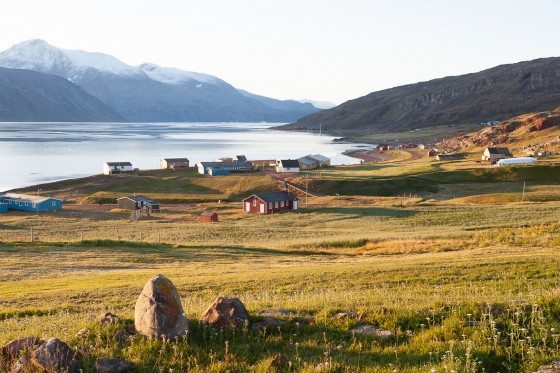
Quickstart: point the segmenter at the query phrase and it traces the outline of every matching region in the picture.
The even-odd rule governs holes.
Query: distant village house
[[[298,173],[300,170],[299,160],[293,160],[289,159],[287,160],[277,160],[276,167],[276,172],[283,173]]]
[[[481,158],[483,162],[484,161],[489,161],[493,164],[495,164],[498,160],[513,157],[511,153],[508,148],[491,147],[487,147],[489,148],[486,148]]]
[[[189,159],[185,158],[165,158],[161,160],[160,161],[160,169],[169,169],[184,168],[188,168],[189,166]]]
[[[132,211],[142,210],[148,213],[156,212],[160,212],[160,204],[157,202],[144,196],[138,195],[140,196],[134,196],[122,197],[117,199],[118,207],[121,209]]]
[[[428,152],[428,157],[436,157],[438,154],[438,150],[434,148],[431,148]]]
[[[133,172],[134,170],[132,164],[129,162],[105,162],[103,165],[103,172],[105,175],[109,175],[117,173],[129,172]]]
[[[243,208],[246,213],[251,213],[268,214],[284,210],[298,210],[298,197],[286,191],[281,191],[279,192],[274,192],[255,194],[243,200]]]

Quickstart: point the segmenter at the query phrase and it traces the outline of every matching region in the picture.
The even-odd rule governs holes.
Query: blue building
[[[237,172],[251,172],[253,167],[252,163],[248,162],[201,162],[197,164],[199,174],[220,175],[226,175],[230,173]]]
[[[37,212],[41,212],[54,211],[62,209],[62,200],[50,197],[29,195],[21,194],[7,193],[0,196],[0,205],[6,204],[8,209]],[[3,212],[2,207],[0,207],[0,212]]]
[[[4,203],[0,203],[0,213],[6,213],[8,210],[8,204]]]

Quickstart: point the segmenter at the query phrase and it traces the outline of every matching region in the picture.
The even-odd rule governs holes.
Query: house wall
[[[217,214],[213,214],[210,216],[201,216],[201,221],[206,222],[217,222],[218,220],[218,216]]]
[[[0,213],[6,213],[8,210],[8,204],[4,203],[0,203]]]
[[[12,199],[4,197],[3,202],[7,205],[8,209],[11,209],[25,211],[41,212],[52,211],[62,209],[62,201],[52,198],[50,198],[40,203],[34,203],[30,201]]]
[[[243,211],[251,213],[261,213],[261,205],[264,205],[264,214],[268,214],[279,211],[288,210],[294,210],[294,201],[284,201],[284,207],[281,202],[273,202],[271,207],[270,203],[267,203],[253,196],[248,198],[243,201]],[[249,203],[249,212],[247,209],[247,203]]]
[[[182,161],[180,162],[176,162],[164,160],[160,160],[160,169],[182,168],[188,168],[189,166],[189,162]]]
[[[106,162],[103,166],[103,173],[107,175],[110,175],[111,173],[128,172],[133,172],[134,170],[132,166],[124,165],[126,166],[109,166]]]
[[[301,170],[300,169],[299,167],[286,168],[279,166],[276,167],[276,172],[287,173],[297,173]]]
[[[129,210],[130,211],[134,211],[138,209],[139,207],[136,201],[126,198],[121,198],[123,199],[118,199],[118,207],[121,209]]]

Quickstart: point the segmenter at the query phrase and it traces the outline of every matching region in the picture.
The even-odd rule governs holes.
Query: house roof
[[[314,154],[305,156],[316,160],[321,162],[328,161],[331,159],[327,157],[320,154]]]
[[[247,159],[245,155],[236,155],[233,159],[235,160],[244,162],[248,160]]]
[[[217,215],[217,213],[213,211],[203,211],[201,214],[201,216],[210,216],[210,217],[214,215]]]
[[[43,202],[47,200],[55,200],[62,201],[62,200],[51,197],[41,196],[36,196],[23,194],[7,193],[3,194],[5,195],[0,196],[1,197],[3,197],[8,198],[12,200],[27,201],[25,202],[39,203]]]
[[[280,191],[278,192],[273,192],[254,194],[251,196],[244,199],[245,200],[250,198],[254,196],[259,199],[267,203],[271,203],[276,202],[290,200],[288,201],[293,201],[298,200],[298,197],[288,192],[284,191]]]
[[[130,162],[104,162],[109,166],[132,166],[132,163]]]
[[[281,167],[290,168],[297,168],[299,167],[299,163],[298,160],[293,160],[290,159],[286,160],[279,160],[278,163]]]
[[[117,200],[124,199],[129,199],[138,202],[144,202],[150,204],[159,204],[159,203],[144,196],[138,195],[140,196],[130,196],[118,198]]]
[[[317,162],[317,160],[308,156],[300,158],[298,160],[299,163],[310,164],[316,164]]]
[[[207,167],[213,167],[217,168],[228,167],[235,167],[239,168],[241,167],[252,168],[252,164],[248,162],[200,162],[199,165],[201,165],[206,168]]]
[[[187,158],[164,158],[163,160],[167,162],[189,162],[189,159]]]
[[[487,149],[490,155],[491,154],[496,154],[511,155],[511,153],[509,149],[507,148],[489,147]]]

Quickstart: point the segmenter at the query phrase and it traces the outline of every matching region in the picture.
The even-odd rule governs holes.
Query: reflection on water
[[[360,145],[338,144],[332,143],[333,137],[309,133],[278,131],[269,128],[276,124],[264,123],[76,123],[0,123],[0,158],[4,169],[0,177],[0,191],[56,180],[85,176],[101,173],[103,161],[131,161],[134,167],[142,169],[159,168],[159,160],[163,158],[188,157],[192,165],[202,161],[211,161],[217,158],[238,155],[246,155],[248,159],[293,159],[312,153],[319,153],[331,158],[334,164],[357,163],[356,159],[340,155],[344,150],[356,148]]]

